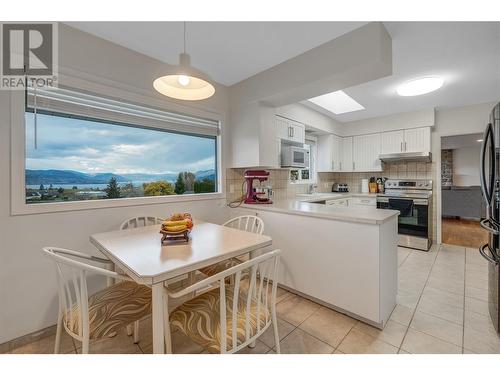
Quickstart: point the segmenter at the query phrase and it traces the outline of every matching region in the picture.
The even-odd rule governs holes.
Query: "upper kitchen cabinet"
[[[230,166],[233,168],[248,168],[255,167],[280,168],[280,144],[281,140],[278,133],[281,129],[277,124],[274,108],[261,105],[257,103],[253,103],[237,108],[231,112],[231,153],[232,158]]]
[[[317,172],[336,172],[340,171],[341,157],[342,153],[341,150],[342,142],[342,138],[332,134],[328,135],[318,136],[317,149]]]
[[[398,131],[394,131],[381,133],[381,154],[399,153],[403,151],[404,137],[404,133],[403,129]]]
[[[353,172],[353,137],[343,137],[341,143],[341,153],[340,172]]]
[[[283,139],[294,142],[301,143],[305,143],[305,126],[302,124],[292,120],[279,116],[275,116],[276,126],[276,134],[278,138]]]
[[[431,138],[430,127],[424,127],[422,128],[418,128],[405,130],[404,148],[404,152],[431,152]]]
[[[364,135],[353,137],[353,170],[357,172],[382,171],[382,165],[379,157],[381,146],[381,137],[379,133],[374,134]]]
[[[420,152],[430,152],[431,135],[430,134],[430,127],[420,127],[422,128],[417,128],[395,131],[381,133],[381,154]]]

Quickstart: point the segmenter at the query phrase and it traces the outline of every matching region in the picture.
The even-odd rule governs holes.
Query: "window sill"
[[[165,204],[183,202],[199,201],[219,199],[225,199],[225,194],[221,193],[205,193],[207,194],[187,195],[177,195],[154,197],[146,197],[96,200],[66,202],[54,203],[45,203],[27,204],[23,202],[17,205],[12,205],[11,216],[49,213],[70,211],[89,210],[112,208],[149,205],[158,204]]]

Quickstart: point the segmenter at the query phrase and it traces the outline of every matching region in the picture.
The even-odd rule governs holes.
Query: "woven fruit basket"
[[[170,242],[181,241],[189,242],[189,234],[194,225],[192,219],[191,215],[188,213],[184,213],[180,214],[173,214],[170,219],[163,221],[160,232],[162,235],[161,241],[162,245],[166,245]]]

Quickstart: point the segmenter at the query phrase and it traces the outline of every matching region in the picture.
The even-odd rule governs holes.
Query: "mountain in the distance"
[[[31,185],[70,184],[107,184],[112,177],[116,178],[118,183],[135,182],[139,181],[143,182],[164,180],[174,182],[178,175],[174,173],[160,174],[147,174],[143,173],[129,174],[123,174],[119,175],[111,173],[101,173],[91,174],[69,170],[34,170],[28,169],[25,171],[26,185]],[[196,179],[201,180],[206,178],[212,180],[216,179],[214,169],[195,172]]]
[[[26,183],[27,185],[52,184],[101,184],[108,183],[111,178],[115,177],[118,182],[126,182],[127,180],[118,175],[110,173],[104,173],[90,174],[69,170],[32,170],[28,169],[25,171]]]
[[[133,173],[129,174],[121,174],[120,176],[126,179],[126,181],[141,181],[145,182],[154,181],[164,180],[169,181],[173,181],[177,178],[177,174],[174,173],[158,174],[136,173]]]
[[[215,171],[212,169],[208,170],[205,170],[196,172],[195,175],[197,180],[209,179],[210,180],[215,180]]]

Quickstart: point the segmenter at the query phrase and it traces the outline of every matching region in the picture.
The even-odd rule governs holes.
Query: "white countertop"
[[[261,210],[277,212],[328,219],[342,221],[373,224],[381,224],[399,214],[398,210],[380,209],[372,207],[352,207],[332,206],[314,203],[310,202],[328,199],[347,197],[376,197],[376,194],[350,193],[317,193],[313,195],[306,195],[298,196],[294,199],[277,200],[270,204],[243,204],[241,207],[254,210]]]
[[[297,194],[296,199],[302,201],[316,201],[326,199],[348,198],[353,197],[367,197],[376,198],[378,194],[374,193],[350,193],[352,192],[342,193],[338,192],[324,193],[317,192],[312,194]]]

